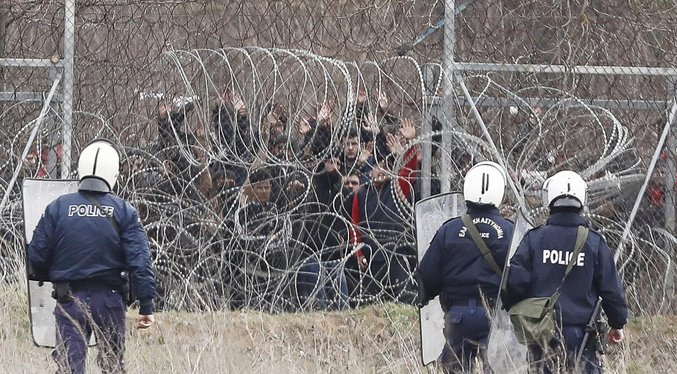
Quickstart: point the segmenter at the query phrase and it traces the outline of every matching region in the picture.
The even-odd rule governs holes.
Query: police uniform
[[[602,306],[607,316],[610,327],[621,330],[627,321],[627,309],[623,290],[612,255],[603,237],[591,229],[582,251],[576,258],[572,258],[576,240],[578,226],[589,226],[588,221],[576,212],[554,210],[544,226],[538,227],[528,232],[522,240],[517,251],[510,261],[510,271],[503,300],[507,308],[524,299],[535,297],[550,297],[562,283],[561,294],[556,305],[556,311],[561,322],[562,342],[550,342],[553,347],[563,344],[568,358],[569,370],[575,363],[572,359],[576,355],[585,335],[585,328],[592,316],[598,297],[602,298]],[[582,356],[584,373],[601,373],[601,368],[594,347],[587,344]],[[537,346],[529,347],[530,360],[546,372],[550,373],[550,368],[542,368],[543,351]],[[573,269],[562,285],[565,270],[570,260],[574,262]]]
[[[444,332],[447,342],[439,360],[447,372],[470,371],[478,351],[485,351],[487,347],[490,327],[486,309],[482,300],[486,299],[490,304],[494,303],[499,291],[501,276],[495,272],[479,251],[470,234],[460,218],[455,218],[446,222],[436,233],[419,266],[419,277],[424,286],[427,300],[423,300],[423,304],[438,295],[445,313],[445,325]],[[491,205],[482,205],[467,201],[467,210],[500,269],[504,266],[515,224],[500,216],[498,209]]]
[[[59,285],[66,286],[67,292],[58,294],[55,312],[57,327],[57,346],[53,354],[59,368],[58,373],[84,373],[87,347],[90,335],[94,332],[99,346],[99,365],[104,373],[124,373],[125,317],[125,304],[122,292],[124,284],[122,272],[129,271],[136,297],[140,302],[140,316],[152,316],[155,293],[155,280],[151,262],[148,240],[135,209],[122,199],[110,194],[110,184],[96,178],[83,178],[80,183],[79,192],[62,196],[48,205],[34,232],[32,240],[27,249],[32,268],[37,273],[47,274],[57,290]]]

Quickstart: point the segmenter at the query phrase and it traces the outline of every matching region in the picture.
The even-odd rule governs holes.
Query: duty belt
[[[448,311],[451,306],[468,306],[472,307],[477,306],[484,307],[486,306],[492,309],[496,306],[496,298],[488,298],[482,299],[474,297],[468,298],[464,298],[452,297],[446,294],[442,294],[440,297],[440,303],[444,312]]]
[[[111,290],[120,291],[121,286],[116,286],[112,285],[108,282],[103,281],[99,280],[80,280],[76,281],[69,282],[70,286],[73,291],[83,291],[87,290],[91,291],[104,290]]]

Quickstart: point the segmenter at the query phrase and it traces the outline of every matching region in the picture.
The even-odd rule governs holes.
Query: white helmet
[[[87,178],[96,178],[105,182],[110,190],[112,190],[119,174],[120,160],[119,154],[113,143],[105,139],[96,139],[83,149],[80,155],[78,165],[78,175],[80,180]]]
[[[489,161],[483,161],[473,166],[467,173],[465,177],[463,192],[465,200],[480,204],[491,204],[498,208],[503,199],[507,182],[505,171],[499,164]]]
[[[586,204],[587,194],[587,184],[579,174],[569,170],[565,170],[557,173],[549,178],[544,182],[542,194],[544,206],[557,206],[582,208]]]

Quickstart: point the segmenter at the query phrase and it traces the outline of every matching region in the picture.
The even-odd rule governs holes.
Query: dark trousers
[[[347,309],[348,305],[348,292],[347,283],[342,264],[339,260],[320,263],[316,256],[310,256],[300,268],[296,277],[297,292],[302,308],[311,310],[318,309],[340,310]]]
[[[365,273],[360,273],[360,282],[359,286],[363,292],[361,296],[367,299],[393,300],[413,304],[416,291],[412,281],[412,274],[415,266],[410,263],[409,259],[415,257],[397,252],[391,252],[383,251],[384,254],[378,253],[369,259],[369,267]]]
[[[123,299],[120,293],[109,288],[74,290],[74,302],[58,302],[54,312],[57,326],[56,347],[52,355],[58,366],[57,374],[84,374],[87,349],[92,333],[95,334],[99,352],[98,357],[98,363],[103,374],[124,373],[125,317],[125,307]]]
[[[490,322],[487,315],[487,311],[479,300],[471,299],[466,302],[453,305],[446,311],[444,332],[446,343],[439,359],[439,363],[445,373],[461,373],[472,372],[475,359],[479,356],[483,363],[485,373],[491,372],[486,359],[486,352],[490,329]]]
[[[596,352],[592,345],[583,351],[580,362],[576,362],[576,356],[582,343],[585,333],[585,328],[582,326],[566,326],[561,329],[561,334],[563,338],[551,341],[545,353],[540,346],[530,346],[528,356],[530,364],[530,373],[548,374],[564,372],[571,373],[596,374],[602,374],[603,370]]]

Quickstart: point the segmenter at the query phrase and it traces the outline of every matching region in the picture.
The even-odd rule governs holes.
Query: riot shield
[[[60,196],[69,193],[76,192],[78,188],[78,180],[70,180],[25,179],[22,186],[23,198],[24,226],[26,244],[32,240],[33,232],[48,204]],[[54,347],[56,335],[55,319],[53,314],[56,302],[51,296],[52,286],[51,282],[44,282],[41,286],[39,281],[28,280],[28,296],[30,311],[31,330],[34,344],[41,347]]]
[[[487,359],[494,372],[499,373],[515,373],[526,372],[528,366],[526,360],[527,348],[518,342],[507,311],[503,310],[500,298],[498,298],[496,307],[491,317],[491,329],[487,352]],[[501,290],[506,280],[509,270],[509,260],[515,253],[522,239],[528,230],[532,229],[532,225],[520,211],[517,216],[514,233],[512,238],[505,269],[503,273],[503,278],[501,281]]]
[[[434,235],[444,222],[452,218],[458,217],[465,213],[465,202],[461,193],[446,193],[430,197],[417,202],[415,208],[416,235],[419,264],[424,255]],[[427,365],[436,360],[442,352],[445,342],[443,331],[444,323],[444,316],[438,295],[425,306],[419,310],[419,316],[421,339],[421,352],[423,365]]]

